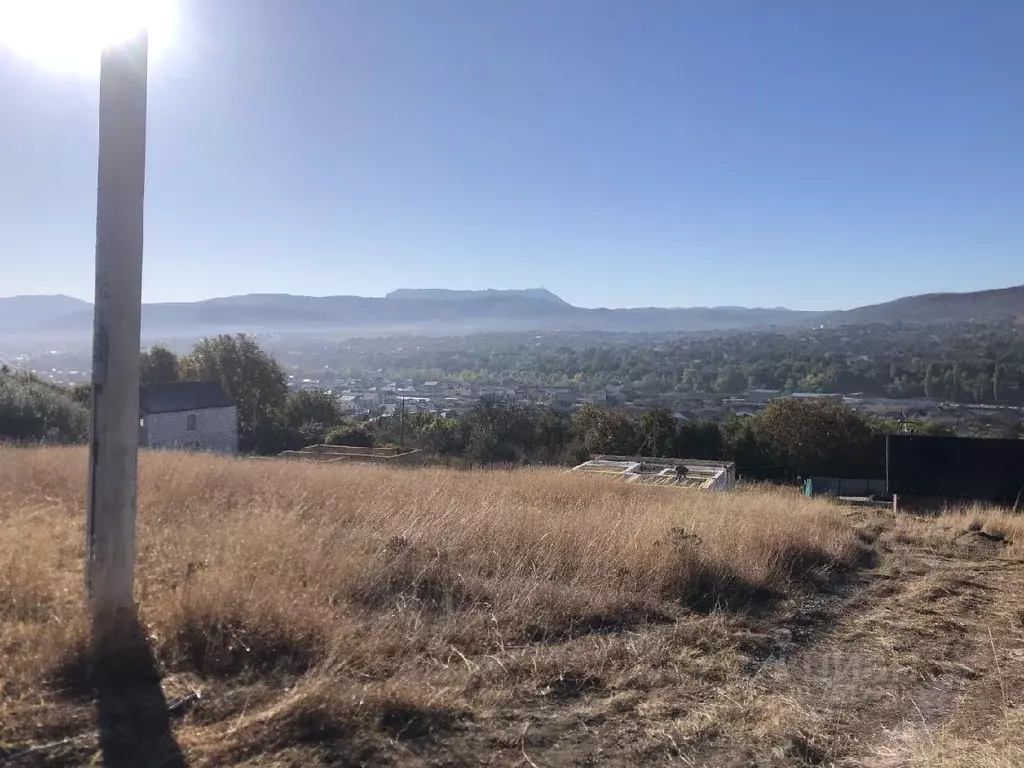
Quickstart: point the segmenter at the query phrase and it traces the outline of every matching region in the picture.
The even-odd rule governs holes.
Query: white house
[[[175,382],[140,387],[140,447],[162,450],[192,450],[231,454],[236,454],[238,449],[238,422],[236,406],[218,382]]]

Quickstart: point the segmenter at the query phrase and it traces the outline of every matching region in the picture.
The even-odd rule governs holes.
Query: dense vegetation
[[[5,368],[0,369],[0,440],[60,443],[82,442],[87,438],[89,427],[89,414],[86,406],[77,401],[70,390],[44,382],[30,374],[14,373]]]
[[[1024,403],[1024,338],[1014,324],[964,324],[952,326],[875,325],[772,332],[690,335],[581,333],[485,334],[437,339],[425,338],[358,339],[312,345],[298,353],[282,348],[274,353],[287,364],[322,370],[325,365],[340,376],[359,376],[381,371],[396,379],[461,381],[508,386],[574,386],[586,391],[612,387],[623,402],[637,395],[665,395],[673,393],[738,393],[749,388],[826,393],[854,393],[901,398],[924,397],[969,403]],[[294,340],[286,341],[290,349],[298,346]]]
[[[357,422],[342,416],[333,395],[315,388],[289,392],[282,366],[250,337],[241,335],[204,339],[182,358],[159,346],[142,354],[143,383],[190,379],[219,381],[238,406],[241,451],[268,454],[324,442],[347,445],[389,444],[422,449],[446,461],[470,465],[574,464],[593,454],[642,455],[734,460],[746,476],[787,479],[814,474],[878,477],[884,473],[883,435],[895,429],[942,432],[936,424],[897,425],[856,412],[830,399],[779,399],[755,416],[731,416],[721,422],[677,420],[667,409],[651,407],[641,412],[589,404],[573,413],[524,403],[512,397],[486,395],[465,415],[400,414]],[[605,361],[584,367],[585,375],[624,370],[623,366],[646,366],[656,377],[683,348],[700,353],[675,378],[703,382],[722,391],[739,388],[740,383],[773,386],[796,365],[807,367],[799,382],[811,389],[846,389],[873,381],[878,364],[857,353],[873,342],[874,329],[852,330],[837,342],[849,346],[853,368],[816,348],[817,334],[798,344],[798,337],[754,335],[678,340],[660,346],[566,349],[565,354]],[[912,394],[917,386],[910,370],[923,376],[922,390],[964,394],[965,382],[973,381],[976,400],[1018,399],[1022,385],[1020,366],[1013,362],[1019,342],[1009,328],[990,328],[938,342],[932,364],[895,347],[891,354],[908,358],[886,374]],[[0,378],[0,435],[16,440],[68,442],[84,441],[88,430],[88,387],[67,390],[26,375],[6,372]],[[561,360],[562,370],[571,370],[576,362]],[[745,353],[748,363],[732,363]],[[784,361],[773,370],[768,360]]]
[[[199,342],[191,354],[171,365],[162,366],[170,375],[219,380],[239,405],[242,450],[270,454],[322,442],[353,445],[388,444],[419,448],[444,459],[472,465],[512,464],[574,464],[594,454],[639,455],[736,460],[744,474],[787,479],[810,473],[878,477],[884,473],[882,437],[895,425],[863,415],[831,400],[784,399],[771,403],[763,413],[750,417],[733,417],[720,424],[708,421],[678,421],[666,409],[650,408],[635,416],[624,410],[588,404],[574,413],[524,404],[514,398],[486,395],[464,416],[444,417],[437,414],[399,414],[357,424],[341,416],[332,395],[314,388],[288,393],[279,364],[246,336],[223,336]],[[154,348],[145,360],[167,359],[168,351]]]
[[[757,416],[732,416],[721,423],[706,421],[677,421],[667,409],[651,408],[634,417],[624,410],[588,404],[572,414],[553,409],[529,406],[507,398],[485,395],[466,416],[450,418],[427,414],[381,418],[372,423],[374,434],[379,441],[417,447],[442,457],[472,464],[575,464],[594,454],[628,455],[735,460],[742,475],[772,479],[791,479],[812,474],[870,477],[884,477],[884,434],[903,427],[864,415],[829,399],[777,399]],[[929,433],[943,433],[938,425],[918,424],[913,428]]]

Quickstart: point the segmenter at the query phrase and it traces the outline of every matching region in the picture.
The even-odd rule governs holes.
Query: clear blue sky
[[[1024,283],[1024,3],[1019,0],[361,0],[181,0],[177,44],[152,65],[144,295],[148,301],[187,300],[249,292],[379,295],[398,287],[504,288],[544,286],[583,306],[783,305],[795,308],[841,308],[932,290],[968,290]],[[0,50],[0,295],[60,292],[91,299],[94,228],[97,82],[92,78],[54,74]]]

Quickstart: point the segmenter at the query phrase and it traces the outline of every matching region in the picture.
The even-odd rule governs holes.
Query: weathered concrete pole
[[[139,433],[139,367],[145,171],[148,44],[144,31],[132,40],[103,52],[100,76],[95,305],[92,371],[93,399],[86,537],[86,587],[94,630],[107,626],[103,622],[132,608],[135,543],[137,460]]]

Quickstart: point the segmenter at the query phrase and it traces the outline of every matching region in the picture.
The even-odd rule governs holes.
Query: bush
[[[358,447],[373,447],[373,439],[366,427],[362,425],[351,424],[334,428],[327,432],[325,439],[325,444],[334,445]]]
[[[23,374],[0,374],[0,437],[14,440],[65,443],[82,442],[87,439],[89,430],[89,412],[87,408],[74,400],[70,390],[41,381],[34,376]]]
[[[92,387],[91,383],[86,382],[82,382],[74,385],[71,389],[71,397],[73,401],[87,408],[91,408],[92,402]]]
[[[305,430],[307,424],[314,423],[330,427],[343,421],[333,395],[325,391],[316,389],[303,389],[289,394],[283,409],[283,413],[285,420],[289,426],[296,429]]]

